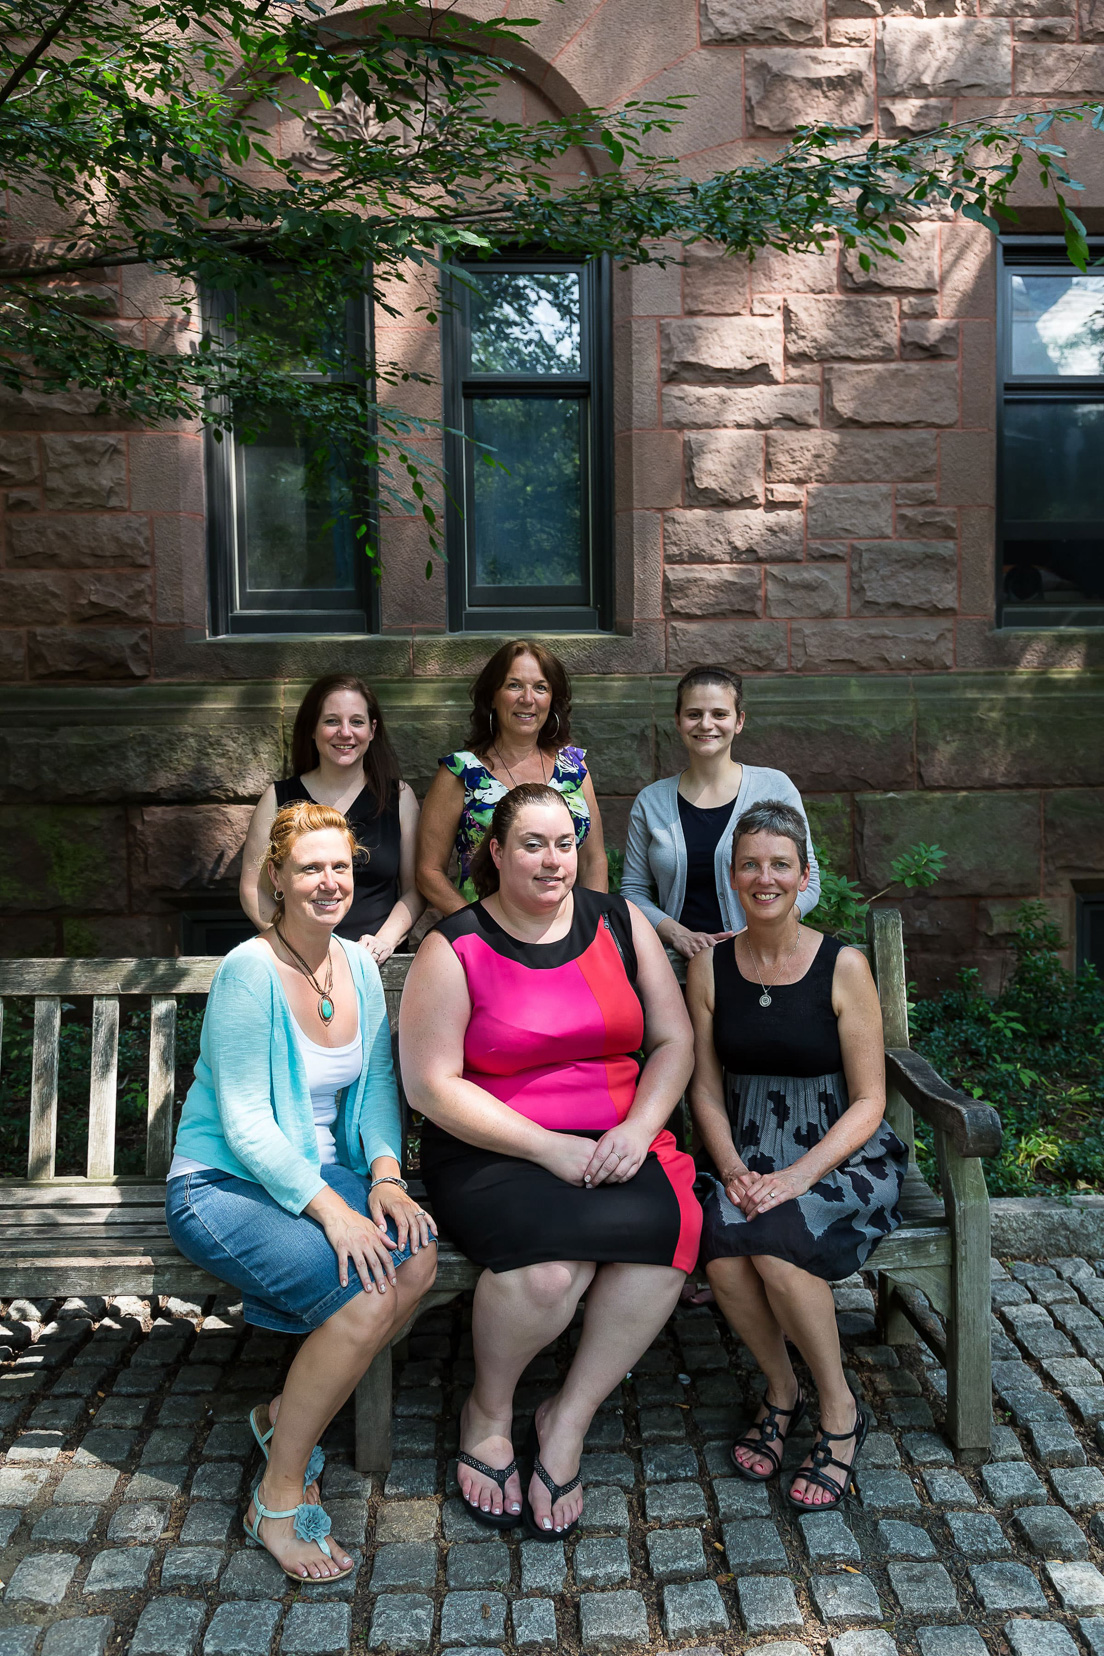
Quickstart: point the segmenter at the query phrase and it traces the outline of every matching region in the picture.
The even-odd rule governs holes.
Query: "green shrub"
[[[1022,904],[1013,941],[1015,965],[1007,986],[993,999],[983,993],[977,969],[963,970],[955,988],[937,997],[918,1000],[911,1012],[912,1043],[951,1084],[996,1107],[1005,1134],[1001,1154],[984,1162],[987,1184],[992,1195],[1024,1195],[1104,1188],[1104,986],[1090,965],[1074,976],[1061,964],[1062,935],[1039,902]],[[930,1134],[918,1123],[918,1156],[931,1157]]]
[[[834,872],[824,856],[818,852],[821,888],[817,906],[812,915],[812,925],[848,943],[865,942],[866,918],[870,905],[899,885],[909,889],[927,888],[936,883],[943,871],[947,854],[937,845],[920,842],[908,848],[891,863],[894,880],[881,891],[868,898],[864,896],[855,881]]]

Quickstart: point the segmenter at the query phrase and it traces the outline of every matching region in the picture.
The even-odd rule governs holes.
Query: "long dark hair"
[[[399,764],[388,737],[378,699],[369,686],[356,676],[343,673],[331,673],[318,679],[310,686],[297,711],[292,736],[292,776],[300,777],[319,765],[319,755],[314,733],[327,697],[335,691],[346,690],[361,696],[365,702],[369,719],[376,727],[363,763],[366,784],[373,798],[376,815],[380,815],[390,802],[395,785],[400,781]]]
[[[528,654],[535,658],[552,692],[552,702],[548,717],[538,736],[538,746],[559,751],[570,741],[571,689],[567,671],[557,657],[538,643],[517,639],[505,644],[491,656],[469,689],[473,705],[467,741],[469,749],[482,758],[494,743],[493,698],[505,683],[514,662],[521,655]]]
[[[569,810],[562,794],[547,784],[537,783],[523,783],[503,795],[495,807],[490,825],[483,839],[471,857],[470,876],[479,897],[484,898],[499,889],[500,876],[490,851],[492,839],[503,845],[510,829],[519,813],[528,806],[555,804]]]

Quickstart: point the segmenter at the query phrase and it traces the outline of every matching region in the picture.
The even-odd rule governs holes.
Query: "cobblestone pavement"
[[[710,1308],[682,1308],[595,1421],[585,1458],[586,1508],[580,1533],[565,1544],[500,1539],[461,1510],[453,1477],[457,1411],[472,1373],[464,1303],[433,1311],[420,1321],[396,1377],[394,1467],[385,1481],[352,1470],[350,1423],[339,1419],[330,1435],[324,1493],[337,1535],[360,1557],[356,1577],[329,1587],[295,1588],[265,1554],[243,1545],[239,1508],[252,1460],[247,1409],[276,1390],[290,1342],[245,1326],[232,1306],[134,1301],[11,1302],[0,1319],[0,1576],[0,1656],[313,1656],[363,1650],[422,1653],[463,1646],[469,1656],[563,1650],[757,1649],[767,1656],[833,1655],[1011,1656],[1104,1656],[1104,1456],[1104,1261],[994,1264],[994,1381],[999,1421],[990,1465],[958,1468],[939,1431],[946,1377],[917,1346],[891,1349],[876,1344],[871,1295],[858,1277],[835,1291],[852,1377],[877,1418],[860,1460],[859,1497],[844,1512],[801,1516],[783,1508],[777,1486],[753,1486],[728,1475],[733,1423],[752,1392],[749,1362]],[[571,1334],[532,1364],[518,1393],[522,1415],[546,1392],[570,1350]],[[787,1452],[793,1466],[809,1440]]]

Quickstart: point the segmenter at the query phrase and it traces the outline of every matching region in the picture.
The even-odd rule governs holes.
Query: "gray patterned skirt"
[[[884,1120],[867,1143],[798,1198],[748,1220],[729,1199],[712,1163],[701,1167],[696,1188],[704,1210],[701,1260],[759,1255],[781,1258],[820,1278],[835,1282],[860,1269],[874,1244],[902,1223],[897,1206],[907,1166],[907,1149]],[[726,1097],[736,1151],[749,1170],[764,1174],[788,1167],[820,1141],[849,1106],[845,1076],[841,1073],[810,1078],[726,1075]]]

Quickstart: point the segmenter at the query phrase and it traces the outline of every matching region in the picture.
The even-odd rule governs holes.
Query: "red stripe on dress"
[[[671,1263],[673,1267],[688,1272],[693,1271],[697,1265],[703,1219],[702,1209],[693,1191],[696,1170],[692,1157],[678,1148],[672,1133],[664,1128],[649,1147],[656,1153],[678,1202],[680,1213],[680,1232]]]

